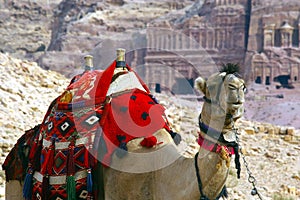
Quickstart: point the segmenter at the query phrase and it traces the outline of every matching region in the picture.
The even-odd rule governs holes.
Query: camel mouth
[[[234,102],[236,103],[231,103],[231,108],[236,109],[237,109],[243,106],[243,103],[239,102]]]

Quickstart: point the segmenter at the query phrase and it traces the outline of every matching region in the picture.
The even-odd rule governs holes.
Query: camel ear
[[[196,90],[201,91],[205,96],[206,92],[206,80],[201,77],[198,77],[195,81],[195,82],[194,86]]]

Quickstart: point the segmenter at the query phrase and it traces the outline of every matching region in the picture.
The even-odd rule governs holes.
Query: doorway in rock
[[[266,76],[266,80],[265,83],[266,85],[270,85],[270,76]]]
[[[292,81],[289,79],[291,79],[290,75],[280,75],[274,78],[274,80],[275,82],[279,82],[282,87],[287,88],[293,88],[293,87],[290,81]]]
[[[257,76],[255,82],[255,83],[260,84],[261,84],[261,77],[259,76]]]
[[[155,86],[155,92],[157,93],[161,93],[161,85],[158,83],[156,83]]]

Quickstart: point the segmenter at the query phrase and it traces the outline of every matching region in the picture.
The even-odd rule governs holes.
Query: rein
[[[195,163],[194,161],[195,165],[196,173],[198,184],[198,188],[200,192],[200,200],[209,200],[204,194],[202,188],[202,183],[199,172],[198,162],[198,158],[199,152],[197,152],[195,156]]]

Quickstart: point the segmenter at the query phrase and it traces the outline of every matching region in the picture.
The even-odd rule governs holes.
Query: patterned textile
[[[42,145],[40,157],[40,169],[36,169],[33,175],[33,194],[32,199],[58,199],[66,199],[66,181],[68,176],[74,176],[76,183],[76,193],[77,199],[86,199],[88,195],[93,196],[87,192],[87,180],[88,172],[94,165],[95,161],[90,157],[89,148],[92,144],[94,136],[97,131],[97,123],[99,119],[92,108],[88,108],[76,110],[59,110],[54,106],[49,114],[41,125],[40,130],[39,143]],[[49,190],[46,192],[42,190]]]
[[[28,154],[30,150],[30,148],[33,142],[33,139],[38,132],[39,128],[39,124],[33,128],[29,130],[25,131],[25,132],[18,140],[10,152],[7,156],[2,166],[3,170],[5,170],[6,181],[12,180],[16,180],[23,181],[25,177],[27,165],[28,165]]]

